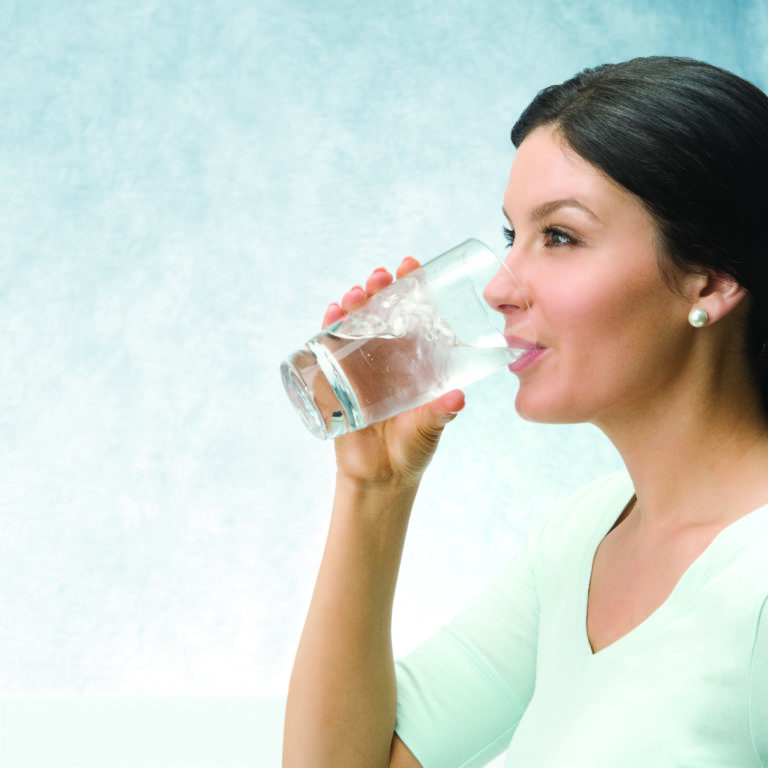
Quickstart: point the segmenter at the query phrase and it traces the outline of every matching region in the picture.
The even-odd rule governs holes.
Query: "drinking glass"
[[[505,318],[487,305],[482,292],[499,269],[508,269],[488,247],[475,239],[469,239],[399,279],[370,298],[364,306],[322,330],[281,363],[281,375],[286,392],[310,432],[321,439],[333,438],[395,415],[429,401],[450,390],[463,387],[505,365],[513,363],[527,350],[508,346],[503,334]]]

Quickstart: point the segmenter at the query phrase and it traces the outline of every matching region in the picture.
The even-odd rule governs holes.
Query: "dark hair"
[[[702,62],[679,57],[647,57],[585,70],[565,82],[540,91],[515,124],[510,135],[516,148],[535,127],[553,124],[573,150],[641,200],[654,217],[667,263],[686,270],[715,271],[735,279],[750,295],[745,347],[762,392],[764,406],[768,413],[768,307],[768,238],[763,226],[768,216],[768,97],[754,85],[732,73]]]

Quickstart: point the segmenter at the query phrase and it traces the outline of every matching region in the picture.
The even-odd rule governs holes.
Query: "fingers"
[[[355,286],[343,296],[341,303],[332,302],[328,307],[324,316],[322,326],[324,328],[340,319],[350,312],[363,306],[369,295],[361,286]]]
[[[328,306],[322,322],[322,328],[325,328],[343,317],[345,313],[338,303],[333,302]]]
[[[360,308],[369,298],[393,282],[393,277],[385,268],[377,268],[367,280],[364,289],[360,286],[356,286],[346,293],[342,299],[341,306],[345,312],[350,312]]]
[[[340,304],[335,302],[329,305],[324,316],[322,326],[324,328],[340,319],[345,315],[363,306],[369,297],[375,294],[392,283],[394,278],[385,268],[378,268],[370,275],[365,284],[365,289],[361,286],[356,286],[349,290],[343,297]],[[399,278],[420,267],[420,263],[414,258],[409,256],[402,261],[395,274]]]
[[[341,306],[345,313],[347,313],[359,308],[366,302],[368,295],[366,291],[361,286],[355,286],[344,295],[341,302]]]
[[[393,282],[394,278],[385,268],[378,268],[371,275],[366,282],[365,287],[366,292],[371,296],[386,287]]]
[[[415,258],[408,256],[401,263],[396,272],[396,276],[398,279],[420,267],[420,263]]]

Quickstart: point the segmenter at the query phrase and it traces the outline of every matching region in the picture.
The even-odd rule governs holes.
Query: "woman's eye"
[[[558,228],[552,227],[547,227],[544,231],[546,238],[546,244],[550,246],[574,245],[576,242],[575,238],[574,238]]]
[[[545,247],[557,247],[569,245],[576,245],[578,241],[575,237],[556,227],[546,227],[543,231]],[[515,244],[515,230],[505,226],[503,229],[504,236],[506,240],[508,249]]]

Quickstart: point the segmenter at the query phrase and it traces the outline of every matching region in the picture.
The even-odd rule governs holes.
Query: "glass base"
[[[292,404],[301,417],[306,427],[312,434],[320,439],[330,439],[354,430],[360,426],[354,418],[350,420],[347,409],[343,406],[335,379],[329,382],[325,370],[328,365],[326,360],[321,361],[308,347],[295,352],[281,364],[281,376],[284,388]],[[320,354],[326,349],[321,346]]]

